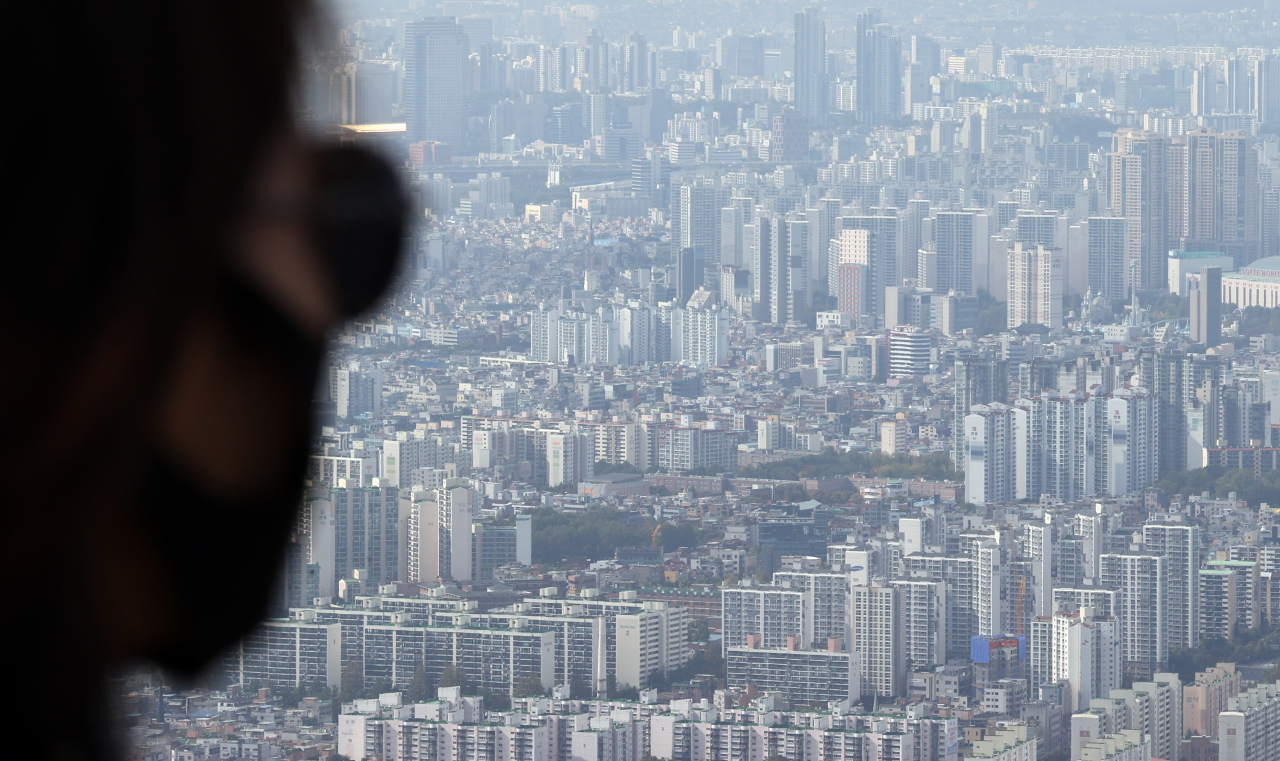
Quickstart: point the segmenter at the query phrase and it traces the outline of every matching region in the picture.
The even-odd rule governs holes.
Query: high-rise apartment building
[[[1007,403],[1009,392],[1008,363],[1003,359],[973,355],[956,360],[954,368],[954,393],[953,456],[958,471],[964,471],[965,459],[961,456],[964,450],[965,432],[964,418],[971,412],[974,405],[996,402]]]
[[[868,9],[857,16],[856,24],[857,94],[857,109],[859,120],[865,124],[874,125],[884,124],[897,118],[901,111],[902,96],[901,83],[901,44],[899,38],[893,35],[890,25],[881,21],[880,9]]]
[[[902,610],[901,590],[880,580],[872,580],[871,584],[851,586],[850,623],[851,642],[850,650],[856,660],[861,678],[861,689],[863,696],[896,697],[904,693],[906,672],[906,655],[900,633]]]
[[[1259,222],[1259,187],[1257,175],[1257,157],[1251,137],[1244,131],[1230,131],[1221,133],[1207,128],[1186,133],[1186,231],[1180,248],[1190,251],[1221,251],[1233,257],[1238,268],[1258,258]]]
[[[1128,221],[1122,217],[1089,217],[1087,224],[1087,249],[1088,289],[1094,293],[1110,299],[1124,299],[1128,296],[1130,271],[1126,254],[1127,228]]]
[[[1113,136],[1113,151],[1108,154],[1108,206],[1111,214],[1127,219],[1127,257],[1131,285],[1141,289],[1153,289],[1162,287],[1166,269],[1168,196],[1167,167],[1169,139],[1156,133],[1121,128]]]
[[[964,419],[962,462],[965,476],[966,499],[975,504],[1003,504],[1018,500],[1018,477],[1021,460],[1018,436],[1024,415],[1019,410],[998,402],[974,405]]]
[[[463,105],[468,87],[468,40],[464,30],[453,17],[431,17],[405,24],[404,47],[404,107],[409,142],[433,141],[448,144],[456,153],[465,149],[464,130],[465,118]]]
[[[1147,389],[1126,387],[1095,399],[1095,420],[1097,440],[1094,448],[1099,461],[1095,468],[1095,488],[1097,493],[1116,497],[1134,492],[1158,480],[1157,428],[1158,424],[1156,399]]]
[[[1062,297],[1064,285],[1064,266],[1062,250],[1047,248],[1039,243],[1034,245],[1015,242],[1013,249],[1009,254],[1008,271],[1009,296],[1007,322],[1009,329],[1026,324],[1038,324],[1054,329],[1062,326]]]
[[[794,21],[794,94],[793,103],[798,113],[804,117],[812,128],[821,128],[826,123],[830,85],[827,69],[826,40],[826,24],[817,8],[806,8],[795,14]]]
[[[1100,555],[1100,585],[1118,590],[1120,610],[1114,614],[1120,619],[1125,672],[1144,678],[1154,673],[1168,660],[1169,638],[1167,601],[1168,579],[1168,558],[1142,551],[1119,553],[1104,553]]]
[[[434,581],[438,579],[465,581],[472,578],[473,524],[476,513],[476,496],[466,479],[449,478],[439,488],[413,492],[406,529],[406,550],[409,581]]]

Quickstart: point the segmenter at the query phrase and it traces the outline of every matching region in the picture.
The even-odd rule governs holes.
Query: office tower
[[[1120,592],[1120,608],[1115,614],[1121,621],[1121,634],[1125,673],[1132,674],[1137,678],[1147,678],[1168,661],[1169,641],[1167,600],[1168,578],[1168,560],[1165,556],[1146,553],[1104,553],[1099,556],[1100,569],[1100,585]]]
[[[463,105],[467,88],[468,56],[468,41],[465,32],[453,17],[431,17],[405,24],[404,49],[404,108],[409,142],[442,142],[459,153],[465,150],[464,129],[465,118]]]
[[[974,404],[963,420],[963,451],[959,459],[965,475],[966,499],[973,504],[1004,504],[1017,500],[1015,477],[1016,473],[1015,427],[1013,410],[1001,402],[993,402],[986,404]]]
[[[826,32],[825,22],[817,8],[805,8],[794,15],[794,104],[796,111],[806,119],[811,127],[820,129],[826,124],[829,87],[825,36]]]
[[[1258,121],[1259,126],[1266,131],[1277,131],[1280,127],[1280,54],[1272,53],[1256,59],[1253,68],[1253,96],[1252,111]]]
[[[890,455],[901,453],[906,455],[906,443],[908,427],[904,413],[898,413],[896,419],[880,422],[880,451],[885,454]]]
[[[776,163],[793,163],[807,161],[809,157],[809,144],[810,126],[807,118],[797,113],[788,112],[776,115],[772,119],[769,150],[769,160]]]
[[[695,290],[702,284],[705,261],[703,246],[680,247],[676,263],[676,274],[675,301],[678,308],[687,305]]]
[[[340,124],[384,124],[393,121],[393,106],[398,100],[396,91],[399,72],[389,62],[377,61],[361,61],[344,65],[340,75],[340,91],[341,103]]]
[[[890,330],[887,338],[889,361],[889,375],[896,377],[902,377],[914,375],[922,375],[929,372],[934,343],[932,331],[912,325],[903,325]]]
[[[892,698],[902,695],[905,685],[906,655],[900,633],[902,611],[901,589],[874,578],[870,585],[855,585],[851,587],[850,619],[850,650],[857,662],[860,675],[862,696]]]
[[[602,35],[594,28],[578,39],[575,67],[576,76],[581,79],[584,91],[605,93],[609,91],[609,45]]]
[[[413,492],[408,518],[406,549],[409,581],[433,581],[439,579],[470,580],[472,572],[472,525],[476,513],[475,496],[466,479],[450,478],[439,488]]]
[[[623,35],[621,44],[620,79],[618,90],[623,93],[635,93],[640,92],[648,86],[647,76],[648,60],[648,47],[644,36],[638,32],[632,32]]]
[[[1002,46],[989,38],[987,41],[978,45],[976,49],[978,73],[995,76],[998,72],[998,68],[1002,55]]]
[[[1008,269],[1009,296],[1007,321],[1008,327],[1015,328],[1024,324],[1042,324],[1052,329],[1062,327],[1063,256],[1060,250],[1017,242],[1009,256]]]
[[[1221,305],[1222,289],[1221,285],[1222,271],[1220,267],[1208,266],[1201,269],[1199,280],[1191,283],[1190,298],[1190,338],[1192,342],[1203,344],[1207,347],[1217,347],[1221,342]]]
[[[966,295],[975,294],[974,274],[976,262],[975,253],[978,246],[985,246],[987,242],[986,215],[972,212],[939,212],[932,229],[937,257],[937,282],[936,291],[945,292],[953,290]]]
[[[901,258],[902,220],[893,214],[872,216],[845,216],[840,218],[842,230],[867,230],[871,233],[867,263],[868,269],[868,313],[877,324],[881,324],[885,316],[884,298],[885,288],[900,285],[900,279],[897,269],[898,262]]]
[[[1091,292],[1109,299],[1125,299],[1129,294],[1128,284],[1129,268],[1127,264],[1126,244],[1127,238],[1127,220],[1122,217],[1089,217],[1087,228],[1087,247],[1088,287]]]
[[[750,270],[749,252],[752,242],[746,232],[747,226],[752,223],[755,203],[754,198],[735,195],[730,197],[725,207],[721,209],[721,227],[720,238],[721,246],[720,263]]]
[[[1158,134],[1122,128],[1113,136],[1113,151],[1107,154],[1108,168],[1108,207],[1111,214],[1127,219],[1127,259],[1131,274],[1129,285],[1141,289],[1162,288],[1166,270],[1168,189],[1166,177],[1169,139]]]
[[[998,402],[1003,404],[1008,401],[1009,382],[1008,363],[1000,358],[971,355],[956,360],[954,367],[954,388],[953,455],[957,470],[963,472],[965,468],[965,459],[961,456],[964,450],[965,434],[964,418],[970,413],[974,405]]]
[[[941,52],[939,43],[931,37],[923,36],[912,36],[911,41],[911,63],[922,66],[925,76],[931,76],[939,74],[941,70]]]
[[[1186,236],[1180,248],[1190,251],[1221,251],[1233,257],[1238,268],[1258,257],[1259,205],[1257,169],[1257,156],[1250,136],[1242,131],[1216,132],[1205,128],[1187,133]]]
[[[867,9],[864,13],[858,14],[856,22],[857,98],[858,118],[863,124],[878,125],[892,121],[900,115],[902,98],[901,93],[901,58],[899,38],[892,35],[890,25],[881,22],[880,9]]]

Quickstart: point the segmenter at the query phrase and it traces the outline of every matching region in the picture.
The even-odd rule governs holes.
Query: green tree
[[[468,686],[466,682],[466,677],[464,671],[454,664],[448,664],[443,670],[437,686],[442,688],[453,687],[462,687],[465,693]]]
[[[341,702],[345,703],[353,701],[359,698],[365,687],[362,661],[353,658],[342,670],[339,696]]]
[[[689,629],[689,638],[691,642],[707,642],[710,637],[710,631],[705,618],[700,618],[690,622]]]
[[[405,689],[405,697],[408,702],[413,703],[425,702],[431,699],[431,694],[427,670],[424,662],[420,662],[415,668],[414,675]]]
[[[540,679],[531,675],[527,675],[519,678],[516,683],[514,690],[515,697],[535,697],[544,695],[545,691]]]

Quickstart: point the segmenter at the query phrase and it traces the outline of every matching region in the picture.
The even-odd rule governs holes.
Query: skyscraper
[[[1062,327],[1063,260],[1061,250],[1047,248],[1041,244],[1031,245],[1018,242],[1009,254],[1008,269],[1008,281],[1009,295],[1007,321],[1008,327],[1015,328],[1024,324],[1041,324],[1052,329]]]
[[[405,24],[404,71],[404,102],[409,142],[433,141],[448,144],[456,153],[465,149],[463,103],[468,80],[468,39],[463,29],[453,17],[430,17]]]
[[[954,367],[954,393],[953,456],[958,471],[964,471],[964,420],[975,405],[995,402],[1006,403],[1008,399],[1009,384],[1008,365],[1006,361],[995,357],[985,357],[972,354],[957,360]]]
[[[851,638],[850,649],[859,665],[863,696],[896,697],[903,693],[906,655],[903,642],[899,635],[900,618],[902,614],[901,589],[873,579],[871,585],[856,585],[851,588]]]
[[[621,55],[620,68],[621,80],[618,84],[619,91],[625,93],[633,93],[640,92],[650,84],[647,80],[648,58],[648,47],[644,36],[637,31],[623,35],[621,46]]]
[[[1168,560],[1165,556],[1142,552],[1100,554],[1100,585],[1120,592],[1119,600],[1120,610],[1113,613],[1120,619],[1123,657],[1125,662],[1125,672],[1144,678],[1151,675],[1168,661],[1169,636],[1167,606]]]
[[[1257,155],[1253,148],[1251,136],[1242,131],[1217,132],[1206,128],[1187,133],[1186,200],[1186,232],[1181,249],[1194,251],[1209,250],[1221,251],[1233,257],[1238,268],[1252,261],[1258,257],[1259,217],[1259,189],[1257,175]]]
[[[1196,524],[1152,519],[1142,527],[1143,548],[1149,552],[1165,557],[1167,578],[1166,597],[1167,613],[1166,623],[1170,647],[1194,649],[1199,646],[1199,616],[1198,574],[1201,546],[1201,527]]]
[[[827,118],[829,86],[827,67],[825,23],[817,8],[807,8],[795,14],[794,27],[795,38],[794,101],[797,112],[806,118],[812,127],[819,128],[825,125]]]
[[[1256,117],[1260,126],[1272,132],[1280,128],[1280,54],[1270,54],[1260,58],[1254,63],[1253,76],[1254,81],[1252,110]]]
[[[860,122],[871,125],[884,124],[897,118],[901,112],[901,59],[899,38],[892,35],[891,26],[881,22],[880,9],[868,9],[863,13],[858,15],[856,23],[857,93],[857,111]]]
[[[1131,274],[1130,285],[1142,289],[1161,288],[1166,275],[1168,190],[1166,173],[1169,148],[1169,139],[1157,133],[1123,129],[1117,131],[1113,138],[1113,150],[1108,155],[1108,177],[1109,207],[1112,214],[1127,219],[1127,259]]]
[[[1190,297],[1190,338],[1193,342],[1203,344],[1207,347],[1215,347],[1221,343],[1221,320],[1222,272],[1220,267],[1208,266],[1201,269],[1199,280],[1191,284]]]
[[[1129,271],[1126,254],[1127,220],[1122,217],[1089,217],[1087,233],[1088,289],[1109,299],[1123,299],[1127,296]]]

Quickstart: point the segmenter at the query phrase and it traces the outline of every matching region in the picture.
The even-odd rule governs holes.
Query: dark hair
[[[11,59],[9,139],[2,154],[10,200],[4,204],[8,296],[0,301],[9,340],[0,388],[10,403],[2,454],[8,473],[0,546],[12,582],[21,578],[8,601],[26,608],[5,634],[11,661],[6,702],[40,755],[104,756],[101,672],[113,659],[147,654],[115,650],[91,622],[145,626],[130,609],[94,610],[89,598],[103,585],[167,583],[118,525],[143,474],[135,462],[154,392],[167,367],[173,337],[228,267],[230,222],[244,201],[247,179],[271,136],[288,125],[297,22],[309,11],[297,0],[197,0],[109,3],[102,0],[69,0],[59,3],[23,2],[8,9],[19,48]],[[234,553],[235,548],[196,546],[186,548],[190,563],[201,563],[208,553]],[[223,591],[209,589],[210,604]]]

